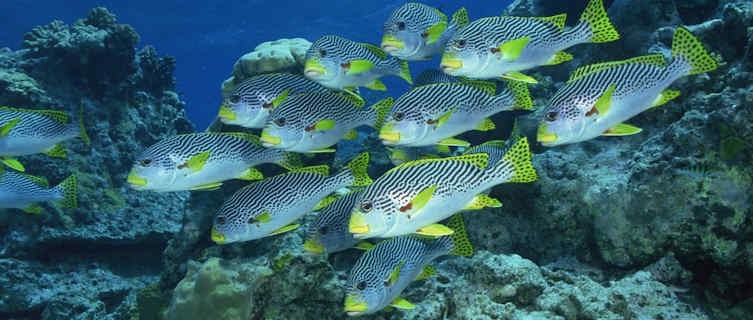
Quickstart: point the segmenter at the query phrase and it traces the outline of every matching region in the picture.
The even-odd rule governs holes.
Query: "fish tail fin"
[[[470,23],[468,16],[467,10],[463,7],[457,11],[453,14],[451,22],[454,26],[455,30],[458,30],[466,26]]]
[[[454,232],[450,235],[440,237],[432,243],[435,252],[443,254],[447,254],[470,257],[474,254],[473,248],[468,238],[463,221],[462,215],[459,213],[450,217],[447,221],[446,226]]]
[[[675,29],[672,45],[672,54],[673,62],[681,61],[683,65],[687,65],[690,69],[682,75],[692,75],[711,71],[716,69],[718,65],[715,59],[710,56],[704,48],[702,43],[685,27],[680,26]]]
[[[78,125],[79,135],[84,141],[87,145],[90,145],[90,140],[88,135],[85,129],[84,123],[83,112],[83,101],[82,103],[79,110],[79,121]]]
[[[401,60],[395,57],[391,57],[384,61],[387,64],[391,74],[393,74],[403,79],[407,82],[412,85],[413,83],[408,63],[407,61]]]
[[[532,156],[526,136],[519,140],[511,147],[507,151],[500,161],[490,170],[493,180],[501,183],[508,182],[524,183],[536,181],[538,177],[531,160]]]
[[[394,100],[391,96],[378,102],[372,106],[370,112],[375,118],[373,123],[373,127],[377,130],[380,130],[384,122],[386,115],[393,104]]]
[[[78,208],[78,197],[77,182],[75,174],[73,174],[67,178],[57,185],[53,189],[56,193],[62,195],[62,199],[57,203],[61,205],[65,208],[72,210]]]
[[[602,0],[590,0],[580,18],[580,26],[584,24],[588,26],[590,37],[587,38],[587,42],[594,43],[601,43],[614,41],[619,39],[620,37],[618,32],[611,23],[608,17],[605,9]],[[580,29],[577,26],[576,29]]]
[[[506,82],[508,83],[506,90],[509,94],[501,94],[494,97],[498,99],[505,101],[503,102],[506,106],[506,110],[531,110],[533,107],[532,98],[531,100],[530,93],[526,82],[519,81],[515,81],[511,80]],[[512,97],[514,104],[510,106],[510,93]]]
[[[347,171],[352,178],[350,185],[353,186],[366,186],[372,183],[372,179],[368,175],[367,169],[369,160],[369,153],[367,152],[362,153],[352,160],[346,165]]]

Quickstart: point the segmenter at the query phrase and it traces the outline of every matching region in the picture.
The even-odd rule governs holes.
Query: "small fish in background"
[[[228,97],[224,99],[219,112],[219,119],[225,124],[242,126],[248,128],[263,128],[270,112],[288,97],[310,92],[326,92],[330,91],[323,86],[300,75],[276,73],[277,74],[265,74],[252,77],[244,81],[234,88]]]
[[[179,135],[163,139],[148,148],[138,156],[126,180],[133,189],[162,192],[194,190],[217,190],[223,181],[232,179],[255,180],[263,179],[263,174],[252,167],[265,163],[275,163],[289,170],[302,167],[299,155],[280,150],[264,148],[260,143],[258,136],[245,133],[219,132],[221,133],[196,133]]]
[[[437,223],[462,210],[477,210],[489,207],[501,207],[501,202],[483,193],[494,186],[503,183],[523,183],[535,181],[538,177],[531,161],[532,156],[526,137],[519,139],[495,164],[489,161],[495,155],[486,153],[475,153],[449,158],[419,160],[406,163],[390,170],[378,178],[361,193],[349,223],[349,230],[358,239],[377,237],[383,238],[411,234],[434,236],[449,235],[452,231]]]
[[[463,76],[473,79],[495,79],[504,78],[532,83],[537,83],[534,79],[519,72],[543,65],[554,65],[573,59],[571,55],[562,51],[575,45],[583,43],[599,43],[613,41],[619,39],[619,34],[612,26],[603,7],[602,0],[590,0],[577,25],[565,30],[566,15],[562,14],[550,17],[489,17],[474,21],[457,32],[448,42],[441,61],[441,68],[444,72],[454,76]]]
[[[432,159],[439,158],[443,156],[449,156],[451,151],[449,146],[437,145],[432,146],[414,147],[385,147],[389,152],[389,158],[392,164],[398,166],[404,163],[411,161],[425,159]]]
[[[451,83],[460,82],[461,79],[451,76],[437,69],[427,69],[421,73],[415,78],[413,88],[419,87],[431,84],[444,83]]]
[[[304,74],[308,78],[328,88],[348,92],[356,96],[354,89],[362,86],[373,90],[386,91],[386,86],[378,79],[386,75],[396,75],[412,85],[412,80],[407,62],[394,57],[388,58],[386,53],[380,48],[370,44],[359,43],[337,36],[329,35],[316,40],[307,51]]]
[[[575,143],[592,139],[601,136],[623,136],[640,133],[642,129],[623,123],[627,120],[646,110],[662,105],[680,95],[679,91],[666,89],[676,80],[683,77],[711,71],[717,69],[717,63],[703,48],[702,44],[684,27],[677,27],[673,38],[671,58],[668,64],[663,55],[657,54],[637,57],[626,60],[600,63],[581,67],[575,70],[566,84],[554,94],[539,125],[537,139],[543,146],[554,146]]]
[[[25,171],[25,167],[13,157],[42,153],[51,156],[65,158],[66,154],[61,142],[80,136],[88,145],[90,142],[83,125],[82,110],[79,115],[79,123],[68,123],[68,115],[62,111],[52,110],[36,110],[5,107],[0,107],[0,162],[16,170]]]
[[[42,209],[36,203],[43,202],[53,202],[67,209],[73,210],[77,208],[77,185],[75,175],[71,175],[56,186],[52,188],[48,188],[48,183],[46,179],[26,174],[9,171],[0,166],[0,208],[17,208],[29,213],[40,214]]]
[[[372,182],[366,172],[369,159],[369,153],[363,153],[346,165],[344,169],[332,176],[328,176],[329,170],[327,164],[299,169],[254,183],[237,191],[225,201],[215,217],[211,234],[211,239],[219,244],[253,240],[290,231],[295,229],[300,225],[292,223],[305,214],[320,208],[323,202],[328,203],[327,195],[346,186],[365,186]]]
[[[329,148],[342,139],[356,139],[358,135],[354,128],[364,125],[380,128],[385,115],[393,103],[393,98],[387,98],[378,102],[369,108],[364,108],[363,101],[342,93],[329,92],[325,93],[309,93],[287,98],[282,104],[272,110],[267,123],[261,134],[261,142],[265,147],[281,149],[290,152],[309,153],[334,152],[335,149]]]
[[[478,81],[465,81],[457,83],[447,83],[433,84],[413,89],[398,98],[388,113],[378,136],[386,146],[420,146],[439,145],[468,147],[469,143],[453,137],[464,132],[472,130],[487,131],[495,129],[495,125],[488,117],[502,111],[517,110],[531,110],[532,103],[527,86],[524,82],[509,81],[506,89],[496,96],[496,84],[492,82]]]
[[[383,35],[381,47],[384,51],[391,55],[406,61],[422,61],[431,59],[435,54],[441,54],[448,40],[461,28],[469,24],[467,11],[463,7],[455,13],[449,23],[446,15],[437,9],[420,3],[407,3],[393,11],[391,15],[383,26]]]
[[[319,210],[313,223],[309,226],[308,233],[308,237],[304,244],[304,249],[311,254],[318,254],[323,253],[330,254],[348,249],[358,245],[357,247],[363,249],[371,247],[369,243],[364,241],[359,244],[359,240],[354,238],[352,234],[348,231],[348,225],[353,207],[355,206],[360,190],[354,190],[328,204]]]
[[[403,290],[414,281],[425,279],[436,273],[436,270],[428,265],[436,258],[446,254],[469,257],[473,255],[473,249],[467,237],[461,215],[457,214],[451,217],[448,221],[447,228],[454,231],[451,235],[437,238],[432,240],[424,239],[414,236],[402,236],[383,241],[370,249],[359,258],[350,273],[345,285],[346,297],[343,307],[349,316],[371,314],[384,309],[396,308],[403,309],[413,309],[414,305],[400,296]]]

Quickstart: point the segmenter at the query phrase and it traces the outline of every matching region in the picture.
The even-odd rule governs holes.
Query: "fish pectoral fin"
[[[317,206],[313,208],[313,211],[316,211],[321,209],[327,206],[332,203],[338,199],[337,197],[333,195],[331,195],[324,197],[317,205]]]
[[[287,99],[289,93],[291,89],[289,87],[288,89],[284,90],[280,95],[271,102],[274,108],[278,106]]]
[[[375,247],[375,245],[369,242],[365,241],[360,241],[362,242],[357,243],[355,247],[355,248],[365,250],[367,251]]]
[[[485,118],[481,124],[475,128],[475,130],[480,131],[485,131],[494,130],[496,127],[494,123],[488,118]]]
[[[368,71],[375,67],[375,64],[370,61],[361,59],[357,60],[354,60],[349,62],[349,67],[347,73],[348,74],[356,74]]]
[[[336,152],[336,149],[330,148],[320,148],[322,149],[317,149],[309,151],[311,153],[329,153]]]
[[[17,118],[12,120],[0,127],[0,137],[7,135],[10,131],[10,130],[14,128],[17,123],[21,120],[21,118]]]
[[[335,126],[335,121],[331,120],[321,120],[316,123],[310,127],[305,130],[309,131],[313,130],[320,131],[325,131],[333,129]]]
[[[424,266],[422,273],[417,276],[415,280],[416,281],[425,279],[430,277],[435,274],[437,273],[436,269],[432,267],[427,265],[428,266]]]
[[[621,123],[605,131],[602,135],[605,136],[625,136],[640,133],[643,129],[627,124]]]
[[[24,166],[17,160],[12,158],[2,157],[0,157],[0,162],[1,162],[7,166],[21,172],[24,172],[25,170]]]
[[[488,207],[496,208],[498,207],[502,207],[502,203],[499,200],[492,198],[485,194],[480,194],[475,196],[471,202],[462,209],[465,210],[479,210]]]
[[[435,144],[438,144],[436,145],[451,146],[466,147],[470,146],[470,143],[465,141],[454,138],[448,138],[446,139],[441,140]]]
[[[271,221],[271,216],[270,218],[269,212],[264,212],[262,214],[252,218],[250,222],[267,223]]]
[[[293,224],[286,226],[279,229],[270,233],[270,235],[274,235],[279,234],[297,229],[300,225],[298,224]]]
[[[504,43],[498,47],[491,49],[493,53],[499,52],[501,54],[500,59],[507,61],[512,61],[517,60],[520,56],[523,50],[531,38],[529,37],[522,38],[511,40]]]
[[[539,82],[535,79],[519,72],[513,72],[511,73],[506,73],[501,76],[501,78],[506,79],[517,81],[526,82],[524,83],[535,84]]]
[[[57,144],[51,148],[43,152],[42,153],[46,155],[54,157],[65,158],[67,157],[66,152],[62,145],[62,144],[59,143]]]
[[[348,140],[353,140],[358,138],[358,134],[356,130],[354,129],[352,129],[342,138]]]
[[[660,94],[651,106],[650,108],[653,108],[664,104],[677,97],[681,94],[681,92],[677,90],[665,90]]]
[[[599,98],[596,102],[591,110],[585,115],[590,117],[593,113],[597,113],[599,118],[602,118],[608,111],[611,107],[611,102],[614,91],[616,87],[616,84],[610,86]]]
[[[415,214],[420,212],[432,198],[434,193],[439,186],[435,185],[421,191],[413,198],[409,204],[400,208],[400,212],[407,212],[411,216],[415,216]]]
[[[435,126],[438,128],[444,125],[450,118],[454,112],[455,111],[455,107],[453,107],[453,108],[444,114],[442,115],[435,121],[437,125]]]
[[[547,63],[543,64],[543,65],[547,66],[551,65],[555,65],[568,61],[573,60],[574,57],[570,54],[562,51],[557,51],[553,56]]]
[[[374,81],[366,85],[365,87],[373,90],[382,91],[386,91],[387,89],[386,85],[380,80],[379,79],[375,79]]]
[[[258,170],[252,167],[243,172],[237,179],[244,180],[260,180],[264,179],[264,177],[262,173]]]
[[[193,173],[201,171],[203,167],[206,163],[212,152],[204,152],[195,155],[190,158],[182,165],[178,166],[178,169],[189,168]]]
[[[390,304],[390,306],[400,309],[414,309],[415,307],[414,305],[403,298],[399,297],[396,297]]]
[[[446,226],[439,224],[433,224],[419,229],[413,232],[420,235],[431,236],[435,237],[442,236],[450,235],[454,233],[454,231]]]
[[[22,211],[33,214],[39,214],[41,213],[41,209],[38,205],[34,204],[33,204],[29,206],[21,209]]]
[[[389,286],[395,283],[399,280],[399,272],[405,261],[406,260],[401,260],[395,268],[394,268],[389,277],[385,282],[384,284],[385,286]]]
[[[217,183],[213,183],[192,187],[191,186],[190,190],[201,191],[213,191],[219,189],[222,184],[222,182],[215,182]]]
[[[445,30],[447,25],[447,21],[441,21],[437,23],[428,28],[422,35],[423,37],[425,34],[426,44],[430,44],[435,42],[439,39],[441,35]]]

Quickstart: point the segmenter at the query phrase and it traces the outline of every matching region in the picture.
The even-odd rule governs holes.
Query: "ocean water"
[[[136,320],[391,319],[753,319],[753,123],[753,0],[608,0],[426,1],[449,17],[463,6],[475,28],[505,13],[533,19],[504,18],[506,28],[527,36],[500,43],[474,41],[497,33],[488,30],[450,43],[451,49],[426,61],[407,62],[414,82],[424,70],[436,70],[445,82],[414,88],[396,75],[381,76],[387,91],[359,88],[358,94],[332,93],[321,80],[283,90],[274,86],[277,76],[254,75],[254,79],[272,79],[257,88],[280,98],[265,104],[261,114],[271,119],[256,127],[220,123],[218,116],[243,118],[242,112],[222,104],[221,85],[232,74],[234,62],[263,42],[298,37],[313,42],[328,34],[380,46],[383,22],[406,1],[244,1],[240,2],[116,1],[1,1],[0,10],[0,320],[111,319]],[[475,65],[465,48],[494,55],[482,67],[454,78],[447,74]],[[319,69],[311,60],[293,67],[312,79]],[[581,40],[555,54],[547,46],[574,39]],[[536,66],[502,69],[502,64],[530,61]],[[354,60],[334,66],[360,68],[364,61]],[[287,80],[304,82],[298,73]],[[316,92],[296,95],[300,88]]]

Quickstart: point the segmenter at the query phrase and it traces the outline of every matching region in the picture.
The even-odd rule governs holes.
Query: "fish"
[[[370,44],[356,42],[334,35],[327,35],[315,41],[307,51],[304,72],[306,77],[330,89],[348,92],[355,95],[354,90],[358,87],[364,87],[374,90],[385,91],[386,87],[380,78],[386,75],[395,75],[412,84],[408,63],[393,57],[388,58],[386,53],[380,48]]]
[[[680,95],[680,91],[666,89],[676,80],[683,77],[711,71],[717,69],[717,63],[703,48],[702,44],[684,27],[677,27],[673,37],[671,57],[668,63],[663,54],[656,54],[636,57],[625,60],[600,63],[581,67],[575,70],[568,81],[552,97],[540,122],[536,138],[543,146],[553,146],[569,144],[585,141],[601,136],[625,136],[639,133],[643,130],[624,122],[642,112],[662,105]]]
[[[321,207],[320,203],[331,193],[346,186],[365,186],[372,182],[366,172],[370,153],[362,153],[347,164],[345,169],[332,176],[328,176],[329,168],[326,164],[298,169],[251,184],[237,191],[226,200],[216,214],[211,232],[211,239],[218,244],[222,244],[253,240],[282,233],[296,229],[300,225],[292,223],[302,216]]]
[[[14,108],[3,106],[0,110],[0,162],[16,170],[23,172],[26,168],[14,157],[42,153],[54,157],[66,158],[66,152],[61,143],[72,138],[81,137],[88,146],[90,141],[84,127],[82,113],[81,111],[78,123],[68,123],[68,115],[62,111],[52,110],[37,110]]]
[[[460,30],[449,40],[444,51],[440,66],[445,73],[454,76],[463,76],[473,79],[496,79],[503,78],[531,83],[538,83],[535,79],[519,72],[543,65],[554,65],[574,59],[572,55],[563,51],[575,45],[583,43],[600,43],[613,41],[619,39],[619,35],[609,20],[601,0],[590,0],[578,24],[565,30],[566,14],[547,17],[489,17],[476,20]]]
[[[72,210],[77,208],[77,189],[76,176],[72,175],[65,179],[56,186],[48,189],[48,182],[46,179],[18,172],[9,171],[0,166],[0,208],[17,208],[29,213],[39,214],[42,210],[37,203],[44,202],[52,202],[65,208]]]
[[[398,98],[388,113],[378,136],[386,146],[419,146],[442,145],[468,147],[470,143],[453,137],[469,130],[487,131],[495,129],[495,125],[488,117],[502,111],[517,110],[530,110],[533,106],[526,83],[514,81],[508,81],[507,89],[495,96],[496,84],[492,82],[478,81],[464,81],[466,82],[433,84],[413,89]]]
[[[281,149],[290,152],[309,153],[334,152],[336,149],[329,148],[342,139],[354,139],[358,137],[355,128],[364,125],[372,126],[378,129],[393,102],[393,98],[387,98],[378,102],[369,108],[365,108],[362,101],[353,98],[349,95],[340,93],[330,92],[326,93],[308,93],[291,97],[273,109],[261,134],[261,142],[265,147]]]
[[[413,88],[431,84],[442,83],[449,83],[460,82],[461,79],[451,76],[437,69],[427,69],[421,73],[416,77],[414,81]]]
[[[435,239],[425,239],[414,236],[402,236],[383,241],[379,243],[359,257],[348,276],[345,286],[346,296],[344,303],[344,309],[349,316],[353,316],[371,314],[387,308],[413,309],[414,305],[400,296],[403,290],[414,281],[425,279],[436,273],[436,270],[428,265],[436,258],[448,254],[452,255],[469,257],[473,255],[473,249],[467,237],[461,215],[457,214],[448,220],[447,228],[454,231],[451,235],[439,237]]]
[[[384,238],[409,234],[432,236],[448,235],[452,232],[438,222],[462,210],[476,210],[488,207],[498,207],[502,205],[500,201],[482,193],[486,190],[501,183],[522,183],[535,181],[538,175],[533,167],[527,139],[523,137],[511,147],[496,164],[489,161],[490,155],[486,153],[477,153],[446,158],[411,161],[390,170],[377,179],[362,192],[354,209],[349,222],[349,230],[358,240],[376,237]]]
[[[345,250],[358,245],[359,248],[369,248],[371,245],[365,242],[359,244],[359,240],[354,238],[348,230],[348,224],[352,210],[360,193],[360,189],[353,190],[320,209],[314,221],[308,228],[308,237],[304,244],[304,249],[311,254],[325,253],[329,254]]]
[[[232,179],[251,180],[263,179],[263,174],[253,167],[263,163],[275,163],[289,170],[302,167],[298,154],[285,152],[281,150],[264,148],[259,141],[259,137],[251,134],[239,132],[204,132],[178,135],[162,139],[142,152],[136,159],[127,178],[130,187],[136,190],[148,190],[160,192],[195,190],[217,190],[224,181]]]
[[[460,29],[469,24],[468,14],[465,8],[461,8],[453,15],[452,20],[448,23],[446,15],[437,9],[423,4],[410,2],[405,4],[394,10],[383,26],[383,36],[380,47],[389,54],[405,61],[423,61],[431,59],[434,55],[441,54],[448,40]]]
[[[439,158],[443,155],[448,155],[451,151],[449,146],[437,145],[432,146],[414,147],[385,147],[389,152],[389,159],[393,165],[397,166],[410,161],[424,159]]]
[[[263,128],[270,112],[289,96],[312,92],[328,92],[329,89],[300,75],[293,74],[275,73],[254,76],[242,82],[224,99],[219,111],[218,118],[225,124],[242,126],[248,128]]]

